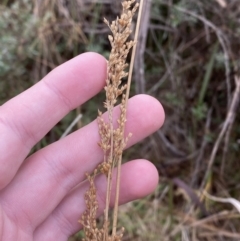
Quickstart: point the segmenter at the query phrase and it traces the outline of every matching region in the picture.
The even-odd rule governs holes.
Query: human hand
[[[82,104],[100,91],[105,84],[106,72],[106,60],[98,54],[85,53],[67,62],[55,69],[42,80],[32,87],[6,103],[0,107],[0,232],[0,240],[5,241],[62,241],[66,241],[70,235],[78,231],[81,227],[78,220],[85,209],[84,195],[88,187],[88,182],[84,181],[86,172],[90,173],[101,160],[103,153],[97,144],[99,140],[98,128],[96,120],[81,129],[27,157],[32,147],[58,122],[71,110]],[[158,101],[151,97],[144,95],[139,95],[129,99],[126,128],[126,133],[134,133],[127,145],[132,145],[157,130],[162,124],[164,120],[164,111]],[[121,204],[144,196],[152,192],[158,183],[158,174],[155,167],[149,162],[145,160],[134,160],[123,165],[122,169],[120,199]],[[98,191],[99,207],[99,214],[103,213],[106,181],[104,176],[97,176],[96,185]]]

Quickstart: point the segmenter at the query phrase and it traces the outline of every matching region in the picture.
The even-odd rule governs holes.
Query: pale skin
[[[101,91],[105,83],[106,73],[106,60],[100,55],[93,53],[85,53],[63,64],[48,74],[45,78],[29,89],[0,106],[0,231],[0,241],[7,241],[67,241],[68,237],[78,231],[81,227],[78,221],[85,208],[84,194],[89,184],[84,181],[86,172],[91,172],[102,159],[103,154],[97,143],[99,141],[98,128],[96,120],[81,129],[27,157],[32,147],[45,136],[47,132],[71,110],[82,104]],[[164,112],[160,103],[155,99],[146,95],[139,95],[129,99],[126,129],[126,133],[134,133],[127,145],[131,146],[160,128],[164,120]],[[154,191],[158,181],[158,174],[156,168],[147,160],[140,159],[130,161],[122,167],[120,198],[120,204],[143,197]],[[96,180],[96,185],[98,190],[99,210],[99,215],[103,213],[104,206],[106,178],[100,175]]]

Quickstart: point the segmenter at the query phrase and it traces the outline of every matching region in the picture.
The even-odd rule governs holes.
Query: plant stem
[[[140,0],[139,10],[138,15],[136,27],[134,38],[134,42],[136,43],[133,47],[132,52],[130,64],[129,69],[127,85],[125,106],[127,107],[127,103],[129,98],[131,84],[133,69],[135,57],[136,51],[137,43],[139,32],[141,20],[143,5],[143,0]]]
[[[143,0],[140,0],[139,10],[137,22],[134,39],[135,44],[133,47],[129,69],[126,94],[125,101],[125,107],[127,110],[127,104],[129,96],[131,83],[132,76],[133,70],[134,61],[136,52],[137,40],[138,38],[140,25],[142,12],[143,6]],[[113,221],[112,234],[113,238],[116,234],[116,231],[118,215],[119,196],[120,186],[121,167],[122,161],[122,154],[118,157],[117,172],[116,191],[114,208]],[[124,136],[123,134],[122,142],[124,142]],[[123,127],[123,131],[125,128],[125,124]]]
[[[114,208],[114,215],[112,231],[112,236],[114,237],[116,234],[117,222],[118,212],[119,198],[120,184],[121,168],[122,159],[122,155],[119,156],[119,157],[117,169],[117,177],[116,192]]]
[[[112,178],[113,166],[111,166],[111,167],[108,172],[107,179],[107,189],[106,198],[105,215],[105,219],[104,226],[105,224],[105,229],[104,236],[105,234],[104,240],[108,241],[108,217],[110,201],[111,196]],[[113,161],[113,124],[112,111],[110,108],[109,112],[109,116],[111,133],[110,142],[111,147],[110,152],[110,159],[113,165],[114,164]]]

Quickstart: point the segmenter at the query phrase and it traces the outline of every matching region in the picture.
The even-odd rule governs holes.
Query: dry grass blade
[[[233,205],[238,211],[240,214],[240,202],[237,200],[233,198],[222,198],[216,197],[211,195],[206,192],[204,192],[204,195],[211,200],[217,202],[225,203],[229,203]]]
[[[226,8],[227,6],[227,4],[225,0],[216,0],[221,7]]]
[[[239,103],[240,83],[240,79],[237,75],[235,78],[235,83],[236,85],[232,100],[225,120],[222,128],[215,143],[211,154],[206,173],[201,185],[201,188],[204,188],[209,174],[213,165],[215,158],[216,155],[219,148],[219,146],[224,136],[227,132],[230,127],[230,131],[231,129],[231,127],[235,119],[237,108]]]

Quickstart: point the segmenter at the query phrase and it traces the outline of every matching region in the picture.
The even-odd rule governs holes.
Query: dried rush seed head
[[[85,193],[86,210],[79,221],[83,226],[85,237],[84,241],[121,241],[122,239],[124,229],[122,228],[118,233],[116,232],[119,191],[120,173],[122,154],[124,148],[131,135],[130,133],[125,139],[124,135],[124,131],[126,119],[126,95],[125,93],[129,83],[124,85],[122,83],[122,79],[128,75],[126,71],[127,66],[126,59],[131,48],[135,45],[134,41],[128,39],[131,33],[131,25],[133,16],[138,7],[138,3],[133,4],[136,0],[132,0],[122,2],[122,15],[110,23],[105,18],[104,20],[113,34],[108,36],[111,46],[111,50],[108,63],[107,76],[105,89],[106,95],[106,99],[103,106],[106,107],[108,119],[104,119],[100,110],[98,113],[98,121],[100,140],[99,145],[103,152],[105,161],[96,167],[92,175],[87,174],[87,178],[89,182],[89,190]],[[94,182],[95,178],[98,173],[104,174],[107,178],[106,206],[104,212],[104,222],[102,228],[98,228],[96,224],[96,218],[98,206],[97,197],[97,191]],[[115,189],[116,193],[113,218],[113,222],[110,227],[109,216],[109,209],[112,186],[112,175],[113,169],[117,164],[117,181]],[[113,124],[114,114],[113,109],[121,96],[120,109],[120,114],[117,118],[117,126]],[[109,227],[112,231],[112,234],[109,234]]]

